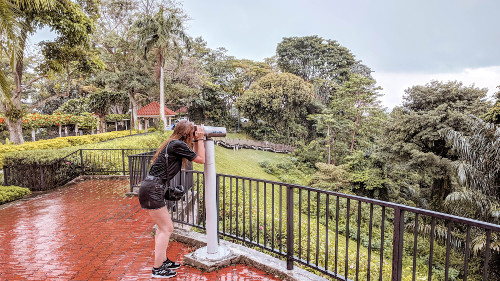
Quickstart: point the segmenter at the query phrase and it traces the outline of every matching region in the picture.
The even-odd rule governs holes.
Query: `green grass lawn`
[[[269,180],[274,181],[278,181],[278,178],[265,172],[263,168],[260,166],[259,162],[264,161],[277,162],[288,156],[288,155],[269,152],[247,149],[242,149],[235,151],[218,146],[215,147],[216,172],[220,174],[225,174],[248,177]],[[194,164],[194,170],[203,171],[203,165],[198,164]]]

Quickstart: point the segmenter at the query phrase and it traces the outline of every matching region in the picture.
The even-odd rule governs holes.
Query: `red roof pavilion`
[[[155,118],[159,117],[160,106],[158,102],[151,102],[151,103],[139,109],[138,108],[137,115],[139,117],[144,117]],[[175,112],[170,109],[166,107],[164,108],[165,116],[175,116]]]

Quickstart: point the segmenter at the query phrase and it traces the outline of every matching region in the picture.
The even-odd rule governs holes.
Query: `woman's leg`
[[[168,211],[166,207],[161,208],[148,211],[153,220],[157,225],[157,229],[155,235],[155,244],[154,267],[159,268],[166,259],[166,249],[167,249],[170,237],[174,229],[172,220]]]

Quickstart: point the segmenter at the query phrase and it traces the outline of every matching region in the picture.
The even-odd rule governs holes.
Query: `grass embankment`
[[[274,162],[282,160],[287,155],[269,152],[247,149],[242,149],[234,151],[216,145],[215,150],[216,172],[220,174],[224,174],[248,177],[259,179],[262,179],[274,181],[278,181],[278,178],[265,172],[265,171],[259,164],[259,162],[266,160],[270,162]],[[195,164],[194,169],[199,171],[203,171],[203,165]]]

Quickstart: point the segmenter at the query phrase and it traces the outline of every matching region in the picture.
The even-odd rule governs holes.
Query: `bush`
[[[309,183],[311,177],[314,172],[314,170],[302,163],[298,161],[298,159],[294,157],[287,157],[278,162],[271,163],[268,161],[263,161],[259,162],[260,166],[264,169],[265,172],[275,176],[281,181],[294,184],[305,185]]]
[[[31,194],[31,191],[27,188],[20,187],[16,186],[0,186],[0,204],[2,204],[16,200],[20,199],[26,196]]]
[[[100,174],[104,173],[119,174],[123,173],[128,167],[128,156],[134,154],[142,152],[146,149],[154,150],[169,136],[171,132],[158,132],[152,134],[120,138],[105,142],[66,147],[59,149],[55,149],[20,151],[12,152],[5,156],[5,165],[9,167],[9,176],[8,183],[30,188],[32,190],[45,190],[60,186],[75,178],[82,173]],[[89,138],[80,138],[74,137],[71,141],[75,144],[85,143]],[[78,152],[79,148],[85,150]],[[26,178],[26,174],[32,175]],[[125,151],[120,149],[131,149]]]
[[[18,159],[22,159],[19,161],[29,161],[25,163],[36,163],[40,160],[44,163],[46,163],[62,157],[70,153],[73,150],[63,150],[63,148],[68,148],[76,146],[101,142],[130,135],[130,131],[118,131],[93,135],[61,137],[48,140],[43,140],[32,142],[26,142],[20,145],[9,144],[3,145],[0,144],[0,168],[2,168],[4,164],[9,165],[7,158],[11,161]],[[46,154],[40,150],[47,150],[49,149],[55,149]],[[33,151],[25,154],[19,153],[15,153],[21,151]],[[134,131],[135,135],[140,132]]]

